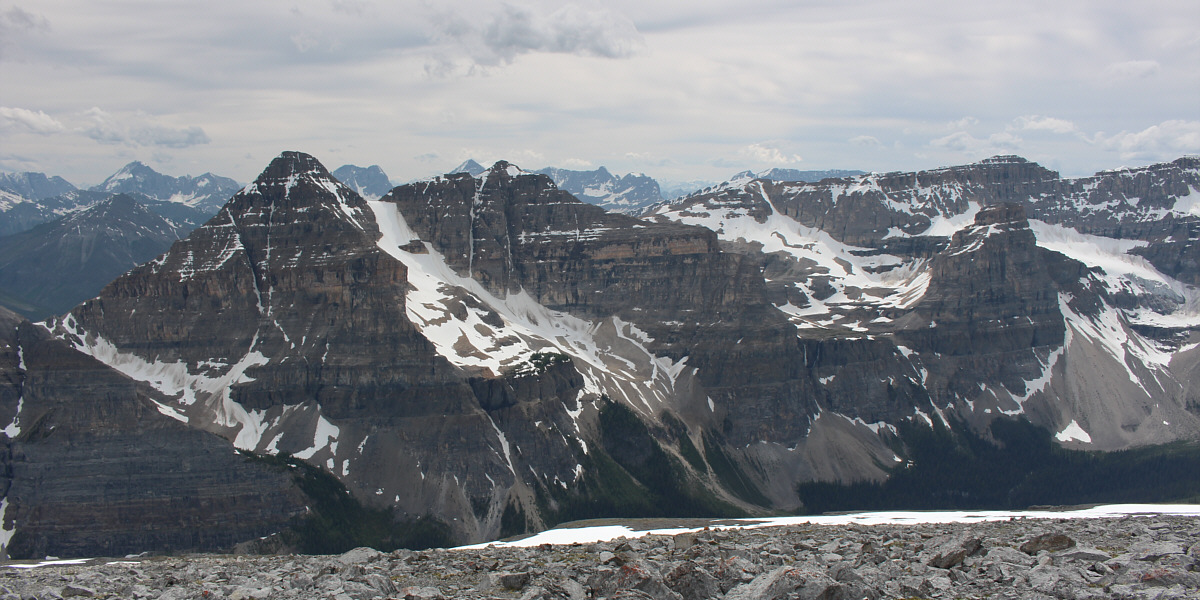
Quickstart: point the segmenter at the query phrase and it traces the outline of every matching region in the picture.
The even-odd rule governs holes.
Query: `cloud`
[[[7,54],[7,49],[18,45],[19,38],[25,34],[34,32],[45,31],[50,28],[48,20],[43,16],[25,11],[19,7],[14,6],[6,10],[0,12],[0,58],[4,58]]]
[[[576,169],[589,169],[593,167],[593,163],[588,160],[576,158],[568,158],[562,161],[562,166],[567,168]]]
[[[804,160],[801,156],[794,154],[789,155],[777,148],[762,144],[756,143],[745,147],[739,150],[739,154],[761,164],[778,165],[782,165],[798,163]]]
[[[98,108],[92,108],[84,114],[91,123],[81,131],[86,136],[100,143],[130,146],[154,146],[180,149],[203,144],[208,144],[211,140],[201,128],[197,127],[174,128],[144,121],[140,114],[134,117],[135,122],[130,122],[126,119],[121,119]]]
[[[41,111],[33,111],[21,108],[7,107],[0,106],[0,129],[23,129],[34,133],[43,134],[57,133],[65,129],[61,123],[52,117]]]
[[[1011,132],[1006,131],[993,134],[984,139],[977,138],[965,131],[959,131],[931,141],[930,145],[940,148],[970,154],[990,153],[1000,151],[1014,151],[1023,140]]]
[[[1022,130],[1045,131],[1061,134],[1078,133],[1079,131],[1075,124],[1070,121],[1049,117],[1044,117],[1035,115],[1018,117],[1015,121],[1017,128]]]
[[[502,3],[497,11],[489,15],[474,14],[466,16],[446,11],[435,16],[433,23],[439,37],[466,53],[473,65],[491,67],[511,64],[519,55],[542,52],[613,58],[625,58],[633,55],[644,46],[644,41],[633,22],[622,15],[600,7],[571,2],[550,13],[523,5]],[[442,73],[454,67],[457,62],[451,57],[437,56],[426,68],[429,73]]]
[[[1122,160],[1139,159],[1157,160],[1175,158],[1182,154],[1200,153],[1200,121],[1169,120],[1137,132],[1123,132],[1110,136],[1101,133],[1096,135],[1096,143],[1102,148],[1118,152]]]
[[[962,118],[948,123],[948,129],[956,131],[966,129],[980,123],[977,118],[970,116],[966,116]]]

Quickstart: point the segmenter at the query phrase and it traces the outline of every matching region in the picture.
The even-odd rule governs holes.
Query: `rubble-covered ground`
[[[1200,598],[1200,517],[1161,516],[1085,519],[1020,519],[979,523],[900,525],[802,525],[739,530],[714,528],[672,536],[655,535],[588,544],[382,552],[361,548],[339,556],[181,556],[89,561],[83,564],[0,568],[0,600],[36,598],[282,599],[463,598],[560,599],[615,598],[765,600],[769,599],[992,598],[1136,598],[1141,599]]]

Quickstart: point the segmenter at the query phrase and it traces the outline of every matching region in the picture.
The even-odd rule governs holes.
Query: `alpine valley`
[[[347,170],[348,187],[310,155],[285,151],[202,225],[65,313],[35,323],[5,311],[0,317],[0,423],[3,429],[3,544],[11,557],[121,555],[138,552],[324,550],[312,540],[386,548],[480,542],[583,518],[753,515],[816,509],[813,485],[853,484],[877,490],[926,470],[955,455],[995,485],[987,453],[1045,447],[1045,464],[1074,464],[1076,475],[1108,460],[1193,453],[1200,433],[1200,256],[1200,157],[1071,179],[1012,155],[918,173],[857,174],[805,182],[748,174],[630,216],[581,201],[544,175],[503,162],[395,187],[378,197],[382,172]],[[963,487],[943,489],[943,504],[976,505],[1041,498],[1007,487],[998,501]],[[1080,503],[1111,498],[1091,480],[1067,500]],[[141,210],[124,201],[104,207],[149,222]],[[185,231],[162,227],[153,236],[170,241]],[[1172,501],[1199,493],[1187,486],[1169,491]]]

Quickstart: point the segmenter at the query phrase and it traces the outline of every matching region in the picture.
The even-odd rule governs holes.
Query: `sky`
[[[1070,177],[1200,154],[1200,3],[1195,0],[1015,0],[1002,4],[964,0],[596,0],[583,1],[365,0],[0,0],[0,171],[40,171],[92,186],[134,159],[174,176],[211,172],[248,183],[282,150],[312,153],[328,167],[379,164],[396,183],[443,173],[469,157],[486,165],[502,158],[529,170],[548,166],[584,170],[605,166],[615,173],[643,172],[665,182],[724,180],[746,168],[917,170],[967,163],[998,154],[1018,154]]]

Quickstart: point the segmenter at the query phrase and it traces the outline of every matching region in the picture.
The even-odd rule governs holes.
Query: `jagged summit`
[[[297,151],[284,151],[279,156],[272,160],[256,179],[255,183],[261,183],[275,181],[286,181],[298,176],[309,175],[322,178],[333,178],[321,162],[311,155]]]
[[[140,161],[134,161],[129,163],[98,185],[91,188],[93,192],[139,194],[156,201],[183,205],[195,209],[209,216],[216,212],[240,186],[236,181],[209,173],[194,177],[187,175],[180,177],[174,177],[160,173]]]
[[[585,202],[599,206],[611,212],[630,214],[639,214],[648,207],[662,201],[663,197],[658,182],[648,176],[638,173],[631,173],[618,177],[614,175],[603,165],[592,171],[579,171],[548,167],[535,172],[550,176],[558,187],[567,191]]]

